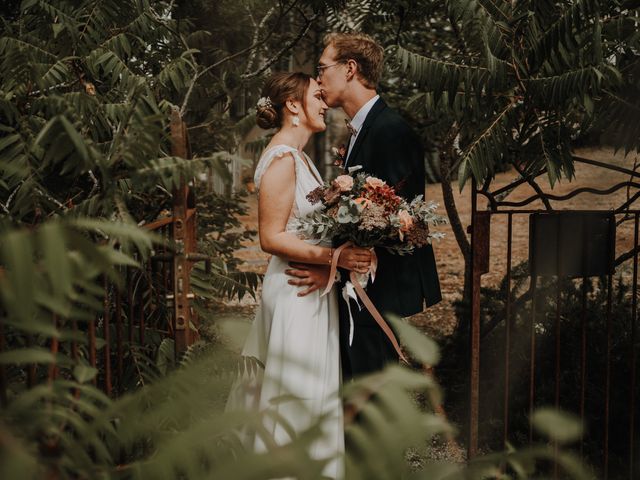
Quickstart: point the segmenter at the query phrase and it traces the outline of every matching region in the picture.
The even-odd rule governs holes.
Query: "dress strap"
[[[282,144],[278,144],[268,148],[264,151],[257,165],[254,176],[254,181],[257,191],[260,187],[260,182],[263,175],[268,169],[274,158],[283,156],[287,153],[293,153],[295,158],[297,151],[296,149],[290,146]]]

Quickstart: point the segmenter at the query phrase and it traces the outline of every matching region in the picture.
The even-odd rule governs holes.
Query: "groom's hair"
[[[335,60],[339,62],[346,61],[350,59],[354,60],[358,65],[358,73],[361,81],[367,88],[376,88],[382,74],[383,64],[384,50],[373,38],[368,35],[360,33],[328,33],[324,38],[324,43],[325,47],[332,45],[336,52]]]

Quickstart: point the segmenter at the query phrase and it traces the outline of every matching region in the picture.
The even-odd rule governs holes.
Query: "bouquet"
[[[322,203],[322,207],[311,214],[297,220],[296,228],[304,237],[324,240],[333,239],[344,242],[348,241],[362,247],[382,247],[393,253],[401,255],[410,254],[416,249],[429,244],[433,238],[441,238],[444,234],[430,231],[430,227],[446,223],[446,218],[436,214],[437,204],[433,202],[426,202],[421,195],[409,202],[397,195],[395,189],[378,178],[360,172],[354,177],[347,175],[342,175],[310,192],[306,198],[313,204]]]
[[[359,305],[359,298],[389,339],[401,360],[408,362],[393,332],[371,301],[364,290],[370,279],[374,282],[377,260],[373,247],[382,247],[393,253],[404,255],[430,243],[432,239],[442,237],[443,233],[431,233],[429,226],[446,223],[446,218],[436,214],[437,203],[425,202],[421,195],[409,202],[397,195],[395,189],[380,179],[363,173],[359,173],[354,177],[342,175],[310,192],[306,198],[313,204],[322,203],[322,207],[310,214],[297,220],[296,228],[304,237],[325,240],[337,240],[343,243],[334,254],[329,282],[323,294],[328,294],[334,282],[338,258],[342,249],[349,244],[372,248],[372,261],[368,274],[361,274],[351,271],[342,289],[342,295],[349,309],[349,346],[353,340],[355,326],[351,310],[350,297]]]

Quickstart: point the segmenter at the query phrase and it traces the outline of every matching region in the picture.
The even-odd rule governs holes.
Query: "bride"
[[[296,218],[308,214],[317,208],[306,199],[306,195],[322,183],[319,173],[303,149],[312,134],[327,129],[324,118],[327,108],[317,82],[306,73],[275,73],[265,84],[257,109],[257,123],[261,128],[278,129],[262,155],[255,172],[255,183],[259,193],[258,202],[259,236],[262,250],[272,254],[263,282],[262,301],[242,352],[244,356],[256,357],[265,367],[260,377],[239,379],[232,389],[227,408],[269,410],[278,415],[265,415],[265,429],[278,446],[292,441],[287,425],[299,433],[310,427],[319,417],[324,416],[322,436],[311,445],[309,453],[313,458],[329,460],[323,474],[332,478],[343,478],[342,455],[344,451],[342,407],[338,393],[341,379],[340,369],[337,294],[333,291],[322,297],[318,289],[302,297],[297,287],[289,284],[285,271],[290,261],[330,266],[333,254],[331,246],[298,237],[293,226]],[[362,273],[368,272],[372,254],[366,249],[350,247],[339,256],[339,267]],[[263,438],[257,435],[248,441],[256,451],[268,451]],[[274,420],[279,415],[288,425]]]

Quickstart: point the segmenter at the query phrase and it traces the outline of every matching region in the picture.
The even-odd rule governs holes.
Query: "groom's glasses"
[[[345,63],[345,61],[340,61],[333,64],[327,65],[320,65],[316,66],[316,69],[317,77],[320,78],[322,77],[325,69],[341,64]]]

